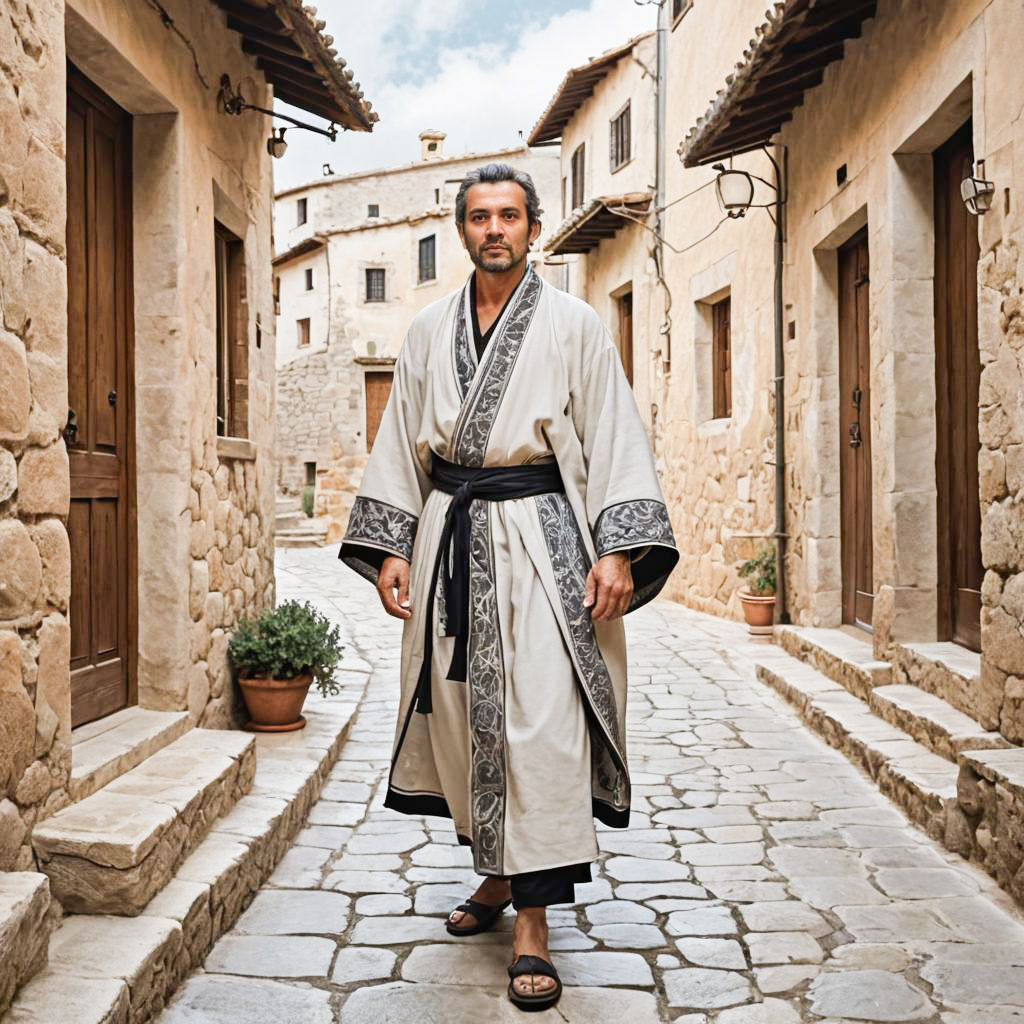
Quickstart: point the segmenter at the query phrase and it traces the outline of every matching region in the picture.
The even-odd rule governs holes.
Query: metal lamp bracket
[[[240,91],[235,89],[232,85],[228,74],[223,74],[220,81],[220,89],[218,93],[218,103],[225,114],[239,116],[246,110],[254,110],[274,118],[286,121],[292,126],[326,136],[332,141],[336,140],[338,132],[338,126],[332,122],[326,129],[300,121],[286,114],[249,103],[245,100]]]

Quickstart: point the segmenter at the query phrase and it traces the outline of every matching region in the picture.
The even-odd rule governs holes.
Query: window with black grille
[[[584,199],[585,169],[585,144],[581,144],[574,152],[571,159],[572,197],[572,206],[574,210],[583,205]]]
[[[610,122],[610,168],[613,173],[626,164],[631,159],[631,106],[628,102]]]
[[[436,279],[436,235],[431,235],[419,240],[418,247],[418,281],[422,283]]]
[[[386,276],[384,268],[365,268],[366,302],[384,302],[386,297]]]

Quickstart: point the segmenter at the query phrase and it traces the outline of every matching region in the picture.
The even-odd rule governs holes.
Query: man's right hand
[[[397,556],[388,556],[382,563],[378,576],[377,589],[382,605],[389,615],[402,619],[409,619],[412,613],[409,604],[409,587],[410,565],[405,559]]]

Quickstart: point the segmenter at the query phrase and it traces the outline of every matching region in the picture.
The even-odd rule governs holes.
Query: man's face
[[[457,226],[461,239],[473,263],[482,270],[493,273],[507,272],[519,268],[526,258],[530,245],[539,234],[540,224],[528,225],[525,191],[516,182],[506,181],[495,183],[483,183],[474,185],[468,190],[465,222]]]

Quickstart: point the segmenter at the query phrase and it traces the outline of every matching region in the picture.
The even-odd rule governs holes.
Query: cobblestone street
[[[814,736],[778,697],[755,679],[744,628],[659,601],[629,618],[631,674],[628,741],[635,788],[629,831],[600,830],[602,857],[593,883],[579,889],[580,903],[550,913],[553,957],[567,988],[551,1019],[582,1022],[776,1024],[804,1021],[919,1021],[928,1024],[1002,1024],[1024,1021],[1024,925],[1008,898],[986,875],[949,854],[918,830],[849,762]],[[332,548],[277,552],[278,598],[309,598],[341,623],[347,650],[344,665],[346,700],[366,687],[348,740],[307,826],[255,901],[159,1018],[162,1024],[381,1024],[520,1020],[505,996],[513,917],[508,911],[496,932],[455,940],[444,929],[444,916],[476,887],[468,850],[458,847],[448,820],[400,816],[381,807],[397,707],[399,623],[385,617],[370,586],[340,565]]]

